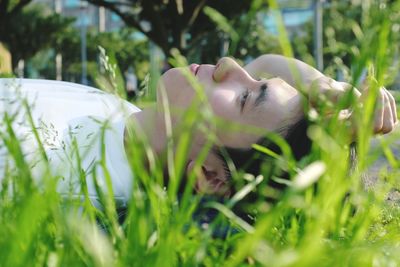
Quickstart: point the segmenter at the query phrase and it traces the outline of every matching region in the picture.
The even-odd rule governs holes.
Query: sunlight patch
[[[298,189],[296,190],[301,190],[305,189],[317,181],[325,171],[326,170],[326,166],[324,162],[320,161],[317,161],[312,163],[299,172],[295,177],[292,184],[293,188]]]

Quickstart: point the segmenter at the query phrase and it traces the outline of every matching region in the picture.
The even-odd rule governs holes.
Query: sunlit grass
[[[348,134],[346,126],[341,121],[315,115],[309,134],[314,143],[311,155],[302,161],[289,164],[290,155],[274,155],[260,147],[260,151],[275,159],[275,164],[293,171],[287,188],[281,192],[275,202],[267,202],[263,196],[270,194],[266,185],[267,172],[254,177],[236,171],[233,176],[242,186],[232,198],[221,200],[194,194],[193,189],[195,174],[189,176],[184,190],[179,190],[193,129],[200,131],[210,138],[197,162],[197,171],[215,137],[210,128],[220,127],[221,122],[212,116],[198,84],[195,84],[200,99],[182,116],[183,125],[178,129],[170,129],[168,150],[164,158],[158,159],[149,148],[144,137],[135,126],[131,126],[132,135],[128,142],[127,152],[135,178],[130,203],[124,222],[119,222],[114,201],[98,191],[105,210],[95,210],[87,198],[83,201],[61,196],[56,192],[56,183],[60,177],[52,177],[48,171],[41,187],[33,183],[29,164],[22,155],[19,142],[11,125],[12,117],[1,114],[1,145],[6,147],[16,168],[5,167],[0,197],[0,266],[261,266],[400,266],[400,209],[395,190],[400,188],[400,164],[392,149],[399,140],[400,132],[396,131],[386,137],[374,138],[369,130],[374,106],[374,93],[370,94],[367,104],[358,112],[359,129],[356,138],[358,161],[355,168],[350,171]],[[375,74],[372,92],[385,83],[384,77],[391,61],[388,49],[397,44],[384,41],[362,47],[359,57],[354,59],[355,65],[363,61],[365,67],[374,66]],[[381,170],[373,188],[364,189],[363,178],[379,156],[387,159],[385,165],[377,166]],[[251,208],[256,217],[255,224],[248,223],[235,213],[242,206]],[[157,73],[152,69],[152,79],[149,83],[150,96],[141,103],[149,104],[154,98]],[[185,59],[176,53],[171,63],[177,66],[185,65]],[[261,193],[252,203],[246,203],[246,195],[253,191]],[[120,90],[120,84],[110,82],[110,75],[102,80],[109,81],[112,90]],[[284,33],[281,37],[284,52],[288,48]],[[168,166],[169,181],[164,181],[165,169],[161,166]],[[222,123],[226,129],[233,130],[239,126]],[[202,217],[204,212],[215,219],[208,221]],[[370,34],[369,28],[362,28],[366,36]],[[380,39],[388,36],[384,30]],[[390,27],[388,20],[382,27]],[[378,61],[370,55],[379,55]],[[372,138],[375,145],[370,147]],[[187,73],[188,79],[194,79]],[[399,9],[385,11],[394,12]]]

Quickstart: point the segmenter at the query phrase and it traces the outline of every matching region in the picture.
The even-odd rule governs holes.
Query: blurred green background
[[[356,140],[359,153],[355,168],[350,171],[349,160],[348,132],[340,121],[318,117],[309,132],[314,149],[307,159],[294,163],[299,174],[309,162],[324,162],[326,171],[317,183],[297,192],[290,185],[277,195],[276,203],[268,203],[265,198],[270,192],[268,186],[239,172],[235,175],[243,181],[243,189],[225,203],[209,202],[208,208],[216,212],[216,219],[209,223],[200,223],[192,216],[203,200],[200,194],[188,194],[179,199],[176,187],[163,184],[163,169],[157,166],[150,170],[145,169],[147,151],[138,138],[131,139],[131,166],[135,175],[132,197],[124,222],[120,223],[112,197],[104,197],[105,210],[96,210],[89,203],[60,197],[56,190],[57,177],[48,176],[42,190],[32,184],[32,177],[11,127],[11,119],[6,116],[0,121],[0,126],[9,126],[9,131],[0,136],[15,150],[11,155],[17,171],[6,174],[0,193],[0,266],[242,266],[400,266],[400,193],[399,130],[385,136],[374,137],[366,130],[373,117],[373,107],[359,115],[360,127]],[[180,59],[189,63],[214,63],[222,56],[233,56],[243,64],[264,53],[279,53],[296,57],[318,68],[331,77],[360,85],[367,75],[391,90],[400,103],[399,79],[400,0],[306,0],[302,1],[220,0],[130,0],[116,1],[94,0],[0,0],[0,76],[55,79],[87,84],[106,89],[110,87],[136,101],[154,100],[154,78],[162,72]],[[252,190],[260,194],[249,206],[258,214],[253,225],[248,224],[235,213],[235,206]],[[203,114],[193,105],[186,118],[188,131],[182,131],[181,141],[189,147],[191,130]],[[366,190],[363,173],[375,167],[374,190]],[[185,149],[177,150],[176,165],[185,166]],[[287,158],[281,156],[275,164],[286,166]],[[169,181],[182,178],[176,173]]]
[[[217,59],[225,55],[232,56],[245,63],[263,53],[283,53],[279,37],[279,27],[283,24],[292,47],[294,56],[316,67],[332,77],[341,80],[362,79],[366,74],[366,60],[356,60],[381,31],[384,16],[389,19],[385,23],[391,23],[387,38],[394,43],[399,43],[399,12],[395,12],[396,1],[326,0],[288,0],[272,1],[279,8],[271,7],[271,1],[252,0],[239,1],[223,0],[208,1],[204,0],[140,0],[136,1],[72,0],[0,0],[0,57],[0,75],[64,80],[102,87],[96,81],[96,77],[104,71],[99,64],[99,54],[98,45],[104,47],[108,54],[114,58],[130,97],[137,97],[151,66],[160,71],[166,70],[169,66],[167,59],[171,56],[171,49],[175,48],[191,63],[215,63]],[[392,54],[386,85],[391,89],[399,88],[400,81],[398,67],[398,45],[391,45],[388,54]],[[378,9],[383,14],[371,13],[370,9]],[[362,31],[366,28],[370,28],[369,34]]]

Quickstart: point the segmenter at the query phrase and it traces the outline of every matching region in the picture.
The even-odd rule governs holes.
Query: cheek
[[[169,103],[173,106],[180,107],[185,107],[189,105],[194,95],[194,90],[184,76],[182,75],[181,70],[175,68],[170,70],[163,74],[159,82],[157,90],[157,96],[159,103],[163,95],[166,95]]]
[[[215,115],[226,119],[231,119],[234,114],[235,110],[234,111],[235,105],[235,97],[236,95],[234,91],[228,90],[217,90],[211,94],[210,103],[212,108]]]
[[[292,93],[282,92],[277,91],[270,94],[270,103],[265,111],[266,114],[269,114],[268,119],[269,129],[277,129],[285,125],[298,117],[298,115],[302,113],[302,109],[301,100],[300,96],[296,93]]]
[[[276,90],[272,92],[271,93],[271,97],[276,105],[279,106],[289,107],[290,104],[292,104],[294,99],[298,99],[299,97],[299,95],[297,91],[291,90],[287,90],[281,89],[283,90]]]

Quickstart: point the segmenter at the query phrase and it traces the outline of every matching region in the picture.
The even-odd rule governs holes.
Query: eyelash
[[[247,90],[243,93],[242,93],[240,101],[241,107],[242,111],[243,109],[245,104],[250,94],[250,92],[251,91]]]

